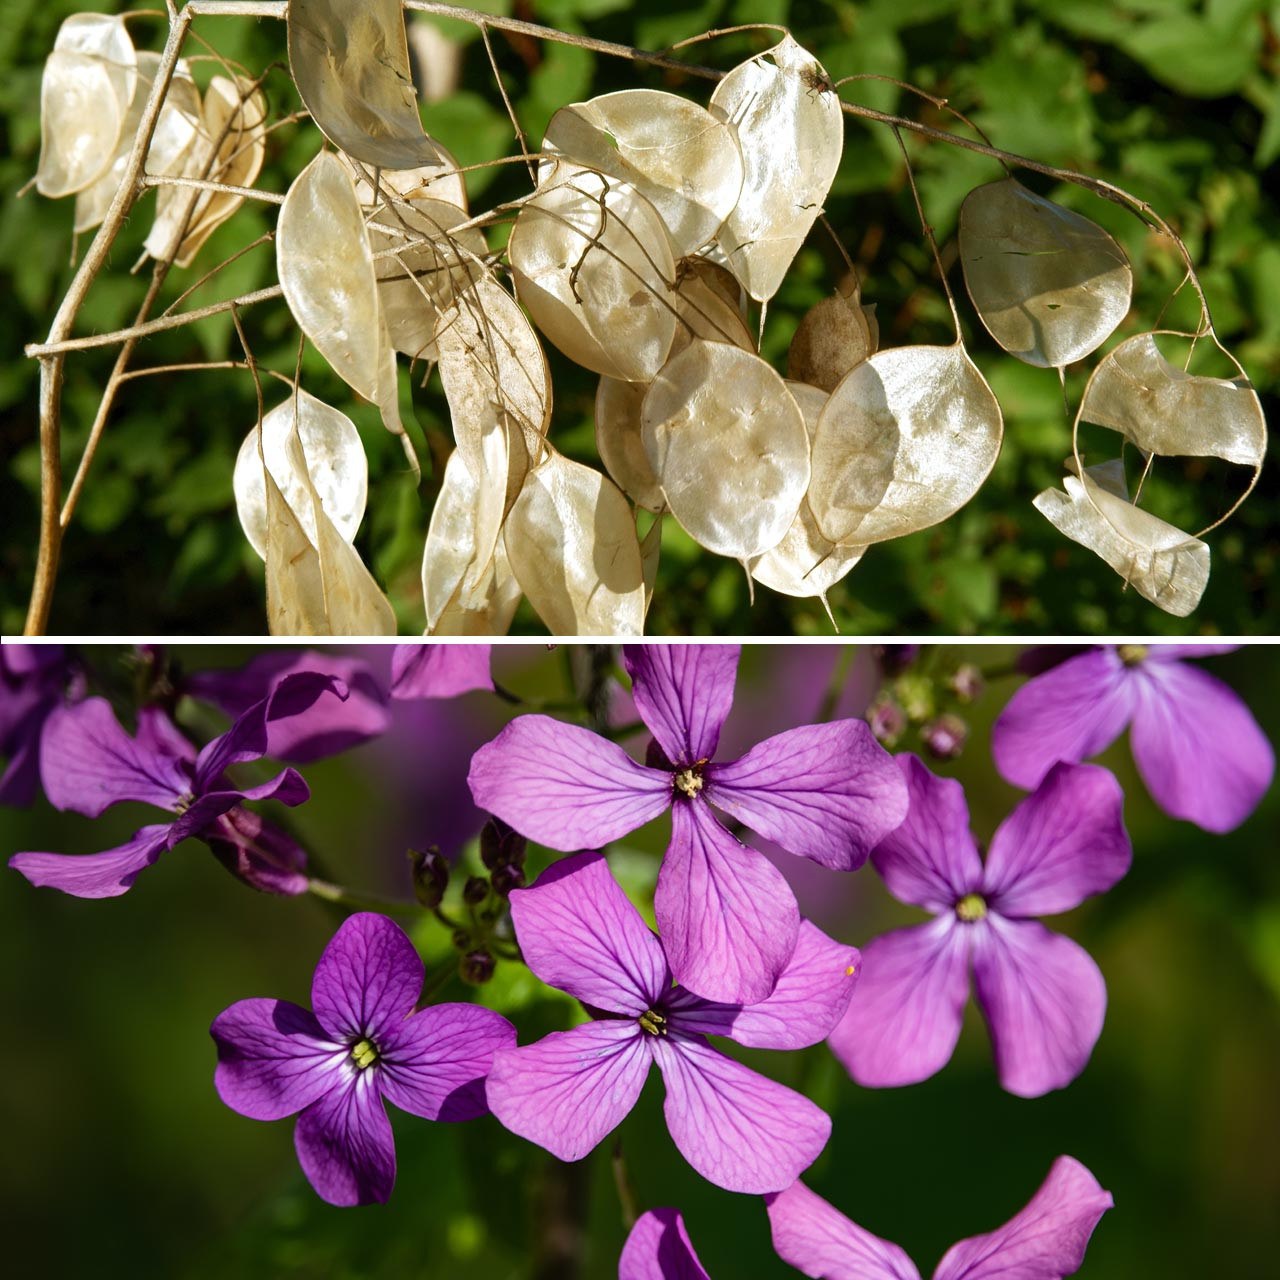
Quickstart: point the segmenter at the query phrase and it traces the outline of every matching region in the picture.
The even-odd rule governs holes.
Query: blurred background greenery
[[[1200,269],[1219,331],[1254,381],[1273,417],[1280,385],[1280,214],[1270,174],[1280,153],[1280,5],[1274,0],[794,0],[485,0],[481,7],[656,50],[710,28],[748,22],[788,23],[833,76],[901,76],[969,113],[998,146],[1114,181],[1155,206],[1183,234]],[[1280,494],[1271,469],[1236,519],[1210,537],[1214,570],[1201,607],[1190,619],[1174,620],[1143,600],[1092,554],[1062,538],[1029,504],[1037,491],[1060,482],[1070,436],[1055,376],[1002,355],[961,298],[966,338],[1006,412],[1004,453],[978,498],[942,526],[875,548],[830,597],[842,633],[1277,633]],[[126,386],[65,549],[51,625],[53,633],[259,634],[264,628],[262,569],[235,520],[231,462],[255,415],[252,381],[242,370],[133,381]],[[43,335],[69,277],[71,202],[14,196],[36,169],[40,69],[61,19],[77,9],[121,7],[110,0],[6,0],[0,32],[0,284],[9,302],[0,314],[5,526],[0,625],[20,630],[34,563],[37,523],[36,367],[20,350]],[[950,341],[950,318],[917,223],[900,154],[887,128],[850,121],[844,162],[827,206],[833,224],[865,278],[864,299],[877,304],[883,344]],[[304,382],[357,420],[371,460],[371,506],[357,544],[395,605],[403,632],[422,630],[419,562],[438,471],[416,489],[393,440],[311,352]],[[828,634],[820,605],[759,590],[752,606],[739,566],[701,551],[669,520],[649,630],[655,634]],[[666,87],[706,101],[706,82],[496,32],[492,40],[518,114],[535,145],[557,106],[622,86]],[[446,34],[462,43],[460,89],[425,109],[429,128],[468,164],[512,153],[512,133],[475,29],[450,21]],[[1181,275],[1171,247],[1117,205],[1028,176],[1028,183],[1098,220],[1123,242],[1137,270],[1135,305],[1119,336],[1155,327]],[[954,232],[959,203],[973,186],[1003,176],[995,161],[913,138],[910,153],[957,292]],[[1194,531],[1227,509],[1246,482],[1236,467],[1194,459],[1161,461],[1148,494],[1155,511]],[[770,311],[763,352],[780,365],[803,310],[836,287],[844,266],[821,231],[812,236]],[[265,83],[273,109],[283,114],[298,104],[284,67],[284,24],[212,17],[196,27],[219,51],[256,69],[281,62]],[[149,196],[119,241],[81,316],[80,332],[114,329],[131,319],[145,281],[128,275],[150,223]],[[557,395],[552,437],[568,455],[593,462],[593,379],[549,349]],[[76,354],[67,364],[64,464],[74,468],[113,353]],[[225,314],[199,327],[149,339],[140,358],[152,365],[239,354]],[[272,226],[269,205],[244,208],[166,288],[166,299]],[[293,371],[297,335],[283,302],[256,306],[243,315],[256,353],[271,368]],[[319,147],[318,133],[305,125],[274,132],[260,187],[280,192]],[[449,428],[438,379],[419,389],[402,365],[402,410],[425,460],[423,428]],[[860,80],[841,90],[852,99],[950,128],[948,116],[884,81]],[[194,300],[232,296],[275,280],[270,247],[244,256]],[[685,56],[727,68],[775,39],[757,30],[694,46]],[[473,174],[474,209],[522,192],[522,167]],[[1163,315],[1171,328],[1195,323],[1188,289]],[[136,42],[158,47],[158,21],[131,23]],[[514,629],[541,629],[525,605]],[[1088,368],[1067,378],[1075,404]]]
[[[585,1280],[613,1278],[624,1233],[607,1142],[583,1163],[566,1167],[488,1119],[462,1126],[436,1125],[394,1113],[400,1176],[388,1207],[334,1210],[314,1196],[295,1164],[290,1121],[262,1125],[230,1113],[215,1096],[209,1021],[230,1002],[256,994],[307,1002],[312,970],[341,913],[314,898],[280,899],[248,891],[193,842],[168,855],[120,900],[84,903],[6,875],[0,893],[0,962],[6,973],[3,1021],[10,1029],[8,1086],[0,1093],[0,1218],[10,1274],[216,1280],[239,1274],[314,1280],[568,1280],[574,1272],[541,1267],[550,1238],[571,1240]],[[1219,838],[1167,818],[1149,801],[1123,741],[1101,758],[1122,780],[1135,865],[1115,890],[1050,923],[1088,948],[1106,975],[1111,1002],[1103,1035],[1084,1074],[1065,1090],[1029,1101],[998,1089],[985,1030],[971,1005],[955,1059],[934,1079],[909,1089],[870,1091],[853,1085],[827,1049],[742,1055],[766,1073],[804,1090],[834,1115],[834,1137],[806,1180],[857,1222],[907,1248],[924,1274],[957,1238],[995,1228],[1027,1201],[1059,1153],[1081,1158],[1114,1195],[1080,1273],[1090,1280],[1267,1280],[1274,1275],[1280,1195],[1280,867],[1274,853],[1280,801],[1275,788],[1243,828]],[[291,822],[324,871],[352,887],[408,897],[404,846],[437,838],[456,851],[479,826],[463,782],[470,754],[512,714],[490,694],[474,693],[450,702],[395,704],[387,737],[304,769],[314,794],[303,807],[270,815]],[[773,1255],[761,1200],[718,1191],[687,1168],[666,1134],[657,1073],[619,1132],[639,1206],[678,1205],[711,1277],[794,1277]],[[839,656],[834,646],[746,650],[721,757],[815,715]],[[804,910],[835,937],[857,943],[922,915],[893,902],[871,870],[846,876],[779,854]],[[960,760],[932,767],[964,781],[976,834],[985,841],[1020,795],[992,770],[988,727],[1018,681],[998,674],[967,713],[974,735]],[[3,848],[95,852],[149,821],[142,806],[123,806],[97,821],[57,813],[41,800],[29,811],[2,811]],[[438,999],[480,998],[511,1015],[524,1042],[570,1023],[571,1003],[510,963],[479,993],[454,980]],[[1256,647],[1205,665],[1241,692],[1274,742],[1280,734],[1276,649]],[[531,645],[495,655],[497,678],[526,696],[564,696],[564,657]],[[610,851],[615,870],[644,905],[668,834],[664,818]],[[874,658],[858,650],[837,712],[859,715],[877,685]],[[923,659],[934,674],[961,660],[1007,672],[1012,649],[937,649]],[[178,648],[187,669],[242,663],[248,648]],[[431,966],[450,944],[434,921],[416,933]],[[92,659],[108,668],[120,652],[101,650]],[[531,849],[531,871],[551,856]],[[369,660],[386,672],[386,649]]]

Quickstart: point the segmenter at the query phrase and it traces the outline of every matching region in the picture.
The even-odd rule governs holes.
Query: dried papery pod
[[[310,498],[313,491],[341,537],[352,542],[365,512],[367,497],[367,459],[357,429],[348,417],[300,388],[263,417],[259,451],[259,428],[255,425],[242,444],[235,463],[233,485],[240,522],[251,545],[265,560],[269,532],[264,464],[313,545],[319,540]],[[290,443],[295,433],[295,418],[305,469],[300,472],[294,462],[298,452]]]
[[[543,334],[572,360],[597,373],[630,381],[649,381],[667,358],[677,326],[673,297],[675,265],[664,223],[647,200],[630,186],[558,161],[553,172],[519,213],[507,247],[518,296]]]
[[[511,567],[531,605],[554,635],[638,635],[643,629],[645,590],[641,555],[631,508],[619,490],[599,472],[551,452],[530,474],[503,530]]]
[[[742,155],[733,129],[697,104],[673,94],[647,89],[622,90],[559,109],[548,124],[543,143],[544,151],[561,153],[577,164],[634,186],[653,206],[665,224],[676,258],[689,254],[711,241],[739,199],[744,171]]]
[[[722,342],[695,339],[663,368],[647,393],[642,406],[642,437],[647,457],[673,515],[690,536],[707,549],[745,562],[780,542],[795,517],[810,479],[809,441],[800,409],[778,374],[759,356]]]
[[[854,281],[847,292],[843,290],[818,302],[803,317],[792,340],[788,354],[788,378],[830,392],[849,371],[875,352],[878,338],[878,324],[873,334],[874,308],[862,307],[858,284]]]
[[[813,441],[813,478],[807,497],[820,530],[827,539],[840,545],[864,545],[907,534],[943,521],[970,500],[995,465],[1004,429],[998,401],[960,343],[949,347],[919,345],[881,351],[856,367],[836,386],[821,416]]]
[[[349,173],[330,152],[321,152],[293,181],[280,212],[276,240],[278,274],[289,309],[305,335],[333,368],[356,392],[378,405],[385,426],[404,436],[398,413],[395,356],[380,310],[375,269],[362,214]]]
[[[1145,598],[1173,616],[1188,616],[1200,602],[1210,574],[1209,546],[1172,525],[1130,504],[1122,494],[1112,491],[1115,473],[1107,473],[1105,486],[1099,482],[1098,468],[1087,468],[1083,480],[1069,474],[1064,479],[1065,493],[1056,489],[1044,490],[1034,500],[1034,505],[1064,535],[1099,555]]]
[[[74,14],[63,21],[43,73],[41,87],[41,151],[36,174],[37,191],[54,198],[79,192],[100,178],[112,163],[136,89],[137,71],[136,53],[122,18],[98,14]]]
[[[288,11],[288,50],[291,73],[304,104],[323,135],[348,155],[378,168],[398,171],[442,164],[442,152],[423,130],[412,79],[401,0],[290,0]]]
[[[500,534],[493,556],[473,591],[458,591],[439,616],[435,629],[426,633],[438,636],[502,636],[508,633],[523,591],[512,573],[503,538]]]
[[[465,212],[469,207],[464,177],[454,156],[437,140],[431,139],[439,157],[438,162],[403,170],[376,170],[339,151],[338,156],[352,175],[361,206],[369,208],[397,199],[409,200],[430,199],[453,205]],[[376,176],[378,190],[373,184]]]
[[[1093,352],[1114,330],[1130,309],[1133,275],[1123,249],[1106,231],[1085,217],[1033,193],[1015,179],[1009,178],[974,189],[963,203],[959,217],[958,243],[967,288],[984,326],[1004,349],[1031,365],[1061,368]]]
[[[687,271],[680,275],[676,286],[675,303],[678,319],[682,322],[678,326],[669,357],[679,353],[693,337],[729,343],[750,352],[756,351],[756,339],[736,305],[728,301],[705,272]]]
[[[839,100],[819,62],[787,34],[777,46],[731,70],[717,86],[710,101],[712,114],[736,125],[746,172],[739,201],[716,236],[732,270],[753,298],[765,302],[777,291],[793,259],[823,207],[842,155],[844,125]]]

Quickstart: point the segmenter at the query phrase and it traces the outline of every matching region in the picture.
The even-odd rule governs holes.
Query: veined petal
[[[680,1213],[672,1208],[659,1208],[645,1213],[638,1218],[629,1234],[619,1261],[618,1280],[711,1280],[694,1251]]]
[[[930,922],[897,930],[874,939],[862,949],[862,974],[845,1016],[829,1037],[829,1045],[857,1083],[870,1088],[915,1084],[935,1074],[949,1061],[959,1036],[969,985],[970,926],[959,925],[951,916],[941,916]]]
[[[1045,1182],[1023,1210],[994,1232],[960,1241],[947,1252],[935,1272],[934,1280],[1058,1280],[1076,1272],[1082,1265],[1088,1242],[1102,1214],[1113,1206],[1112,1194],[1104,1190],[1086,1167],[1067,1155],[1056,1159]]]
[[[370,1037],[376,1044],[382,1036],[393,1034],[399,1024],[412,1013],[420,995],[424,974],[423,962],[405,932],[387,916],[366,912],[349,916],[325,948],[315,970],[312,987],[312,1004],[315,1014],[330,1035],[347,1041]]]
[[[218,818],[244,801],[271,799],[290,806],[296,806],[309,798],[309,788],[304,779],[292,768],[287,768],[267,782],[242,790],[222,790],[212,791],[198,797],[171,825],[170,848],[187,837],[205,835],[215,825]]]
[[[985,865],[982,888],[992,910],[1006,917],[1050,915],[1071,909],[1090,895],[1107,891],[1129,870],[1133,851],[1123,823],[1123,793],[1112,773],[1097,765],[1055,764],[1035,792],[1021,802],[995,832]]]
[[[45,852],[23,852],[13,855],[8,865],[25,876],[32,885],[56,888],[73,896],[95,899],[119,896],[129,889],[140,872],[153,863],[169,846],[169,827],[165,825],[143,827],[125,844],[102,853],[86,855],[67,855]]]
[[[601,1020],[549,1035],[534,1044],[497,1052],[485,1087],[491,1111],[507,1129],[544,1147],[562,1160],[571,1161],[584,1157],[633,1110],[651,1065],[650,1051],[642,1041],[648,1037],[633,1020]]]
[[[388,1201],[395,1181],[395,1154],[392,1130],[372,1072],[358,1070],[347,1085],[329,1090],[300,1114],[295,1129],[295,1147],[304,1172],[316,1192],[328,1203],[343,1206]]]
[[[876,1236],[851,1221],[799,1180],[783,1191],[765,1197],[775,1251],[786,1263],[815,1280],[920,1280],[918,1270],[900,1247]]]
[[[800,919],[794,896],[783,875],[760,853],[743,845],[721,826],[705,802],[682,800],[673,807],[671,842],[659,874],[655,895],[655,912],[667,958],[678,982],[707,999],[737,1004],[755,1004],[768,997],[795,949]]]
[[[662,813],[671,802],[672,775],[639,765],[617,745],[587,730],[540,715],[523,715],[510,722],[494,740],[482,747],[472,758],[469,783],[476,806],[498,816],[526,836],[553,849],[568,851],[598,847],[633,831]]]
[[[453,645],[416,643],[397,645],[393,650],[391,674],[392,678],[391,697],[398,699],[421,698],[450,698],[474,690],[494,690],[490,667],[492,646],[487,644],[459,644]]]
[[[1014,695],[995,721],[992,732],[992,751],[999,772],[1006,780],[1026,789],[1036,787],[1056,761],[1080,762],[1102,751],[1118,737],[1128,723],[1135,705],[1131,674],[1113,649],[1100,647],[1078,655],[1029,680]]]
[[[670,1026],[685,1032],[724,1035],[754,1048],[795,1049],[818,1043],[829,1034],[848,1008],[861,962],[857,948],[836,943],[808,920],[802,920],[795,949],[769,997],[752,1005],[724,1004],[707,1001],[679,987],[666,1002]]]
[[[787,1188],[820,1154],[831,1132],[830,1117],[804,1096],[753,1071],[716,1050],[705,1039],[677,1033],[654,1039],[654,1056],[664,1075],[666,1090],[664,1112],[673,1141],[693,1168],[712,1183],[730,1191],[758,1194]]]
[[[143,707],[137,713],[137,723],[136,742],[141,749],[193,765],[197,755],[196,749],[174,724],[166,712],[156,707]]]
[[[234,876],[260,891],[294,895],[307,891],[310,881],[305,872],[307,860],[305,851],[284,831],[265,820],[259,814],[240,807],[232,807],[203,832],[204,839],[215,856]]]
[[[512,892],[508,901],[524,961],[540,979],[599,1009],[639,1017],[670,988],[671,976],[662,947],[618,885],[601,854],[589,852],[563,859],[543,872],[534,886]]]
[[[715,752],[721,728],[732,706],[733,693],[741,647],[737,645],[653,644],[623,646],[624,663],[632,679],[632,695],[640,716],[672,765],[687,766],[711,759]]]
[[[1007,920],[993,913],[975,927],[973,958],[976,994],[992,1036],[1000,1084],[1008,1091],[1022,1097],[1035,1097],[1069,1084],[1084,1069],[1102,1029],[1106,1004],[1105,982],[1096,964],[1081,946],[1035,921]]]
[[[265,998],[254,998],[237,1002],[216,1017],[209,1031],[217,1045],[218,1065],[215,1071],[215,1086],[222,1101],[236,1112],[257,1120],[276,1120],[303,1110],[332,1088],[341,1087],[352,1069],[343,1065],[349,1060],[349,1049],[330,1038],[310,1011],[290,1002]]]
[[[899,770],[863,720],[847,720],[795,728],[764,740],[735,762],[708,766],[705,796],[709,801],[789,851],[840,871],[861,867],[874,846],[901,823],[907,812],[907,791]]]
[[[497,1013],[474,1004],[448,1003],[426,1007],[384,1033],[377,1043],[379,1084],[385,1097],[401,1109],[412,1114],[439,1121],[466,1121],[488,1113],[484,1084],[497,1051],[516,1047],[516,1031],[509,1021]]]

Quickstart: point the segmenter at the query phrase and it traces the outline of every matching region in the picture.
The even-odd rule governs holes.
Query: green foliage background
[[[1280,150],[1280,5],[1273,0],[843,0],[828,4],[783,0],[485,0],[491,9],[656,50],[709,28],[747,22],[787,23],[836,78],[862,73],[904,77],[970,113],[1000,147],[1112,180],[1153,204],[1181,231],[1201,269],[1220,334],[1253,378],[1274,420],[1280,379],[1280,221],[1273,170]],[[962,299],[967,339],[1007,414],[1004,453],[979,497],[943,526],[874,549],[831,596],[844,633],[1276,633],[1280,628],[1276,578],[1280,500],[1271,470],[1236,519],[1210,537],[1214,569],[1202,606],[1190,620],[1172,619],[1138,597],[1093,555],[1061,538],[1029,504],[1037,491],[1060,480],[1070,437],[1055,376],[1002,355]],[[254,416],[253,384],[242,370],[133,381],[124,392],[66,546],[51,626],[54,633],[258,633],[264,629],[261,566],[241,535],[231,499],[231,461]],[[5,531],[0,622],[7,633],[20,628],[34,561],[37,522],[36,369],[20,348],[43,335],[69,275],[71,203],[14,194],[36,169],[40,67],[62,18],[76,9],[119,7],[106,0],[6,0],[0,32],[0,274]],[[949,317],[919,229],[896,144],[887,129],[850,122],[843,165],[827,210],[865,278],[864,297],[878,304],[884,345],[949,340]],[[818,605],[759,590],[752,607],[740,567],[702,552],[669,520],[650,629],[653,634],[823,634],[830,629]],[[420,495],[374,416],[310,354],[305,384],[356,418],[371,457],[371,503],[358,545],[392,598],[404,632],[422,629],[418,572],[433,486],[430,466]],[[493,41],[518,113],[535,144],[555,107],[597,93],[640,84],[707,96],[704,82],[496,33]],[[426,110],[427,127],[469,164],[512,153],[514,143],[479,40],[469,40],[461,91]],[[1124,210],[1070,187],[1052,193],[1117,234],[1137,269],[1135,308],[1121,335],[1153,327],[1180,276],[1175,256]],[[938,143],[910,143],[928,212],[953,268],[956,210],[971,187],[1002,175],[996,163]],[[1221,463],[1162,461],[1150,494],[1156,510],[1192,530],[1205,526],[1231,503],[1243,480]],[[763,353],[780,363],[802,311],[834,287],[842,268],[825,235],[814,234],[770,312]],[[127,323],[144,283],[127,275],[151,220],[146,199],[83,311],[81,333]],[[550,351],[556,388],[553,440],[569,455],[593,461],[593,380]],[[222,52],[256,69],[284,56],[284,24],[219,17],[197,26]],[[69,360],[64,461],[74,467],[111,357],[99,351]],[[147,342],[144,363],[221,359],[237,351],[228,317]],[[282,302],[244,313],[256,354],[271,367],[292,371],[297,336]],[[270,206],[251,206],[220,231],[188,272],[175,272],[168,296],[271,226]],[[306,125],[274,133],[261,187],[281,192],[320,144]],[[402,407],[426,459],[422,428],[449,428],[438,383],[413,389],[402,373]],[[195,300],[231,296],[275,279],[270,248],[244,257]],[[948,126],[946,115],[880,80],[845,87],[859,101]],[[759,31],[692,47],[686,56],[727,68],[773,40]],[[518,166],[472,183],[473,208],[521,191]],[[298,105],[283,68],[266,85],[278,111]],[[1190,325],[1196,317],[1185,295],[1165,315],[1166,324]],[[154,21],[134,24],[138,44],[160,34]],[[1068,378],[1074,404],[1088,369],[1080,368]],[[515,630],[540,629],[524,605]]]

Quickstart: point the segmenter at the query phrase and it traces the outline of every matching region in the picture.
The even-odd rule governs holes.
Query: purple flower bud
[[[494,890],[499,896],[505,898],[514,889],[522,888],[525,883],[525,876],[522,868],[515,866],[508,866],[495,869],[491,876],[491,883]]]
[[[882,696],[871,707],[867,717],[871,730],[877,740],[889,747],[894,746],[907,728],[907,718],[901,707],[890,697]]]
[[[944,714],[924,727],[922,734],[923,745],[930,755],[938,759],[954,759],[962,753],[969,731],[966,722],[954,714]]]
[[[527,844],[525,838],[500,819],[491,816],[481,831],[480,840],[480,857],[485,867],[492,872],[501,867],[513,866],[518,867],[523,865]]]
[[[887,676],[896,676],[907,670],[919,658],[920,644],[891,644],[879,646],[879,655],[882,672]]]
[[[408,855],[411,865],[412,883],[415,896],[422,906],[432,909],[440,905],[449,881],[450,866],[437,847],[431,846],[424,850],[409,850]]]
[[[948,677],[947,685],[961,702],[967,704],[977,699],[986,687],[981,672],[972,664],[964,664]]]
[[[496,966],[492,955],[483,950],[474,950],[463,956],[459,963],[459,976],[468,984],[478,986],[486,984],[492,979]]]
[[[478,876],[469,876],[464,885],[463,892],[463,901],[470,905],[478,905],[482,903],[488,898],[490,890],[489,882],[485,878]]]

